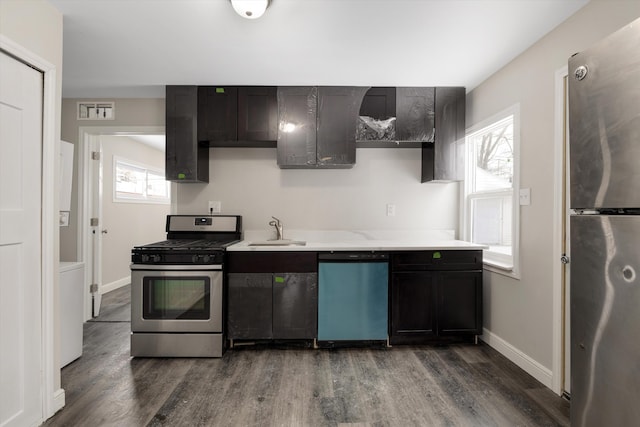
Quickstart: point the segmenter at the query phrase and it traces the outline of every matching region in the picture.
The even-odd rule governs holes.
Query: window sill
[[[113,198],[113,203],[138,204],[144,204],[163,205],[167,205],[171,204],[170,199],[159,200],[149,199],[141,199],[129,198],[131,199],[123,198]]]
[[[520,278],[512,263],[506,263],[498,261],[484,258],[483,262],[484,266],[484,270],[490,271],[492,272],[519,280]]]

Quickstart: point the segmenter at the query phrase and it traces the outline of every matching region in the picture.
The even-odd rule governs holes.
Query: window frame
[[[167,197],[150,197],[145,190],[145,194],[140,197],[135,196],[127,197],[118,194],[117,187],[117,173],[118,165],[123,164],[138,169],[143,170],[145,175],[145,189],[147,185],[149,173],[159,176],[165,176],[165,172],[159,168],[151,166],[122,157],[114,155],[112,165],[113,174],[112,181],[112,197],[114,203],[126,203],[149,204],[156,204],[167,205],[171,204],[171,187],[167,180]]]
[[[471,150],[470,137],[512,116],[513,120],[513,171],[511,195],[512,199],[511,203],[512,217],[511,231],[512,235],[511,256],[486,248],[483,252],[484,269],[514,278],[520,279],[520,205],[519,200],[520,178],[520,145],[521,141],[520,122],[520,105],[516,104],[466,129],[465,134],[465,178],[463,182],[461,194],[461,210],[460,227],[464,240],[471,241],[471,225],[472,219],[471,215],[472,201],[483,197],[496,196],[509,190],[503,190],[471,192],[471,169],[472,162],[470,158]]]

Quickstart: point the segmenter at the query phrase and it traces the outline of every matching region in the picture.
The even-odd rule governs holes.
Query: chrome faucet
[[[283,226],[281,222],[278,218],[271,216],[274,220],[269,222],[269,226],[274,226],[276,230],[276,240],[283,240]]]

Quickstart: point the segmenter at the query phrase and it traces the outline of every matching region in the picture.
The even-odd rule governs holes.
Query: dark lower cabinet
[[[255,273],[249,274],[238,273],[228,275],[228,305],[227,328],[229,338],[236,339],[272,339],[272,275]]]
[[[436,335],[436,308],[435,303],[436,288],[435,273],[429,272],[398,272],[392,274],[391,293],[391,340],[401,337],[419,337]]]
[[[258,273],[229,273],[228,278],[228,301],[227,334],[229,339],[314,339],[317,335],[317,273],[284,273],[280,274]]]
[[[316,273],[289,273],[285,274],[273,274],[273,303],[272,334],[274,339],[314,339],[317,335],[318,278]]]
[[[390,344],[418,343],[453,337],[471,337],[482,334],[482,251],[459,251],[419,251],[393,254],[392,259],[391,290],[391,309]]]
[[[226,329],[228,338],[236,340],[279,339],[315,339],[317,335],[318,280],[317,267],[317,252],[230,252],[228,256]]]
[[[437,289],[438,335],[452,335],[461,334],[482,335],[482,272],[472,271],[450,271],[440,272],[437,282]]]

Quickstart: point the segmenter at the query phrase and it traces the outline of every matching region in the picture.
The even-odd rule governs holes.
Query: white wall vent
[[[115,102],[100,102],[85,101],[77,103],[77,120],[115,120]]]

